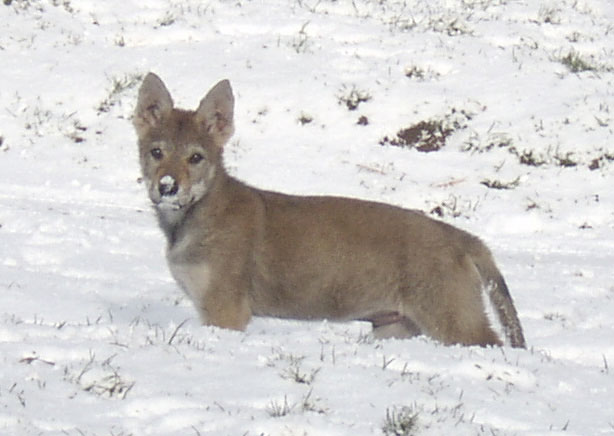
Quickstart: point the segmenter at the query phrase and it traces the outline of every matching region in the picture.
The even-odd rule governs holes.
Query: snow
[[[614,4],[606,0],[508,1],[242,0],[65,1],[15,0],[0,5],[0,60],[0,354],[0,435],[383,435],[385,418],[408,407],[418,415],[414,435],[614,435],[614,285],[611,278],[614,261],[614,63]],[[370,199],[443,214],[442,219],[481,236],[491,247],[511,289],[528,342],[528,349],[446,347],[427,339],[373,341],[366,323],[304,322],[258,318],[242,333],[200,326],[195,310],[173,281],[163,258],[164,241],[140,178],[135,136],[130,120],[140,79],[150,70],[162,76],[179,107],[194,108],[214,82],[229,77],[236,97],[236,133],[224,152],[229,172],[256,186],[292,193],[335,194]],[[420,120],[454,120],[460,124],[440,151],[428,153],[379,143]],[[353,89],[371,97],[351,112],[342,101]],[[590,67],[574,71],[562,61],[576,57]],[[498,182],[510,189],[488,188],[483,182]]]

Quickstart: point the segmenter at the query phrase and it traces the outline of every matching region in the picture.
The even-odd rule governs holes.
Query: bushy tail
[[[480,251],[472,256],[486,287],[487,294],[494,308],[498,318],[503,327],[505,335],[513,348],[526,348],[525,340],[520,322],[508,288],[502,275],[495,264],[490,252],[483,244]]]

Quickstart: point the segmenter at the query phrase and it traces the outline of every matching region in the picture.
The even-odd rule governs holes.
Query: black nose
[[[177,194],[178,190],[178,185],[176,181],[172,176],[166,175],[160,179],[158,189],[161,196],[173,196]]]

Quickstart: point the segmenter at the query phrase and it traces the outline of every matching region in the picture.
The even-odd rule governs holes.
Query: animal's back
[[[356,305],[364,298],[364,311],[369,313],[401,304],[400,292],[412,293],[429,284],[429,276],[444,274],[448,264],[454,257],[463,255],[463,242],[476,239],[463,231],[430,218],[420,212],[368,201],[335,197],[299,197],[261,191],[264,216],[255,258],[259,273],[257,301],[261,298],[282,302],[279,312],[268,315],[295,317],[294,310],[306,310],[304,317],[343,319],[350,315],[355,318]],[[379,302],[381,307],[373,307],[375,302]]]

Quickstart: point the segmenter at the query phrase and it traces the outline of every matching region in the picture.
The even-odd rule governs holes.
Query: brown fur
[[[141,86],[134,122],[139,140],[140,160],[149,193],[168,241],[167,259],[173,276],[191,297],[204,323],[239,330],[244,329],[253,315],[301,319],[364,320],[373,323],[375,337],[408,337],[425,334],[446,344],[497,345],[503,343],[491,327],[483,305],[482,292],[487,293],[513,347],[525,347],[522,329],[506,285],[487,248],[479,239],[450,225],[431,219],[420,212],[356,199],[318,196],[300,197],[255,189],[229,176],[223,166],[222,149],[233,132],[234,99],[228,81],[219,82],[205,97],[196,112],[175,109],[170,95],[160,78],[150,72]]]

